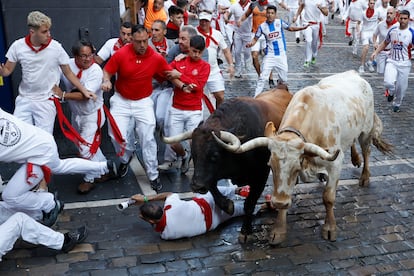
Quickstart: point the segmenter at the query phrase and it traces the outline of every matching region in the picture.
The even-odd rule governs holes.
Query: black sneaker
[[[271,89],[275,87],[275,84],[273,79],[269,79],[269,86]]]
[[[392,102],[394,98],[394,95],[389,94],[387,97],[387,101],[390,102]]]
[[[398,106],[394,106],[393,109],[394,112],[399,113],[401,111],[399,107]]]
[[[114,178],[118,176],[118,174],[115,162],[112,160],[108,160],[107,163],[108,173],[103,176],[105,176],[109,177],[107,178],[110,179]]]
[[[191,155],[190,153],[186,151],[186,155],[182,158],[181,171],[182,174],[184,174],[188,172],[189,168],[189,163],[191,159]]]
[[[300,42],[300,38],[298,38],[300,37],[296,38],[296,43],[299,44]]]
[[[55,207],[48,213],[43,212],[43,217],[42,224],[49,227],[53,226],[56,223],[58,215],[62,212],[64,207],[64,203],[56,198],[57,196],[55,193]]]
[[[78,244],[84,241],[86,238],[88,234],[87,230],[85,226],[82,226],[75,231],[69,232],[64,234],[64,242],[61,250],[66,253],[70,251]]]
[[[353,42],[353,40],[350,40],[348,43],[349,46],[352,46]]]
[[[157,192],[159,192],[162,188],[163,186],[160,181],[159,177],[155,178],[157,179],[151,180],[150,181],[151,188]]]
[[[125,177],[128,172],[129,164],[131,162],[132,158],[132,155],[129,160],[126,164],[122,163],[121,162],[118,168],[118,176],[121,178]]]

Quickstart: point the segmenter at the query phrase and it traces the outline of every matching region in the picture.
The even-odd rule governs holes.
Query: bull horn
[[[305,148],[304,146],[305,153],[311,153],[318,156],[322,159],[328,161],[334,161],[338,156],[340,151],[339,149],[334,152],[335,153],[330,153],[325,150],[322,148],[312,143],[305,143]]]
[[[254,149],[260,147],[268,147],[268,146],[270,139],[271,138],[263,137],[257,137],[242,144],[238,150],[237,149],[236,153],[243,153]]]
[[[174,136],[168,137],[162,136],[162,141],[165,143],[169,144],[178,143],[185,140],[193,138],[192,137],[193,130],[192,132],[192,130]]]
[[[218,144],[227,150],[231,152],[236,152],[239,148],[241,144],[241,143],[238,137],[233,134],[229,132],[225,131],[220,131],[220,138],[216,136],[216,135],[213,130],[212,133],[212,134]]]

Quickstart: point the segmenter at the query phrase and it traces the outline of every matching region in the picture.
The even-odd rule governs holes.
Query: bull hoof
[[[239,243],[243,244],[252,243],[258,240],[252,235],[253,234],[248,235],[240,233],[238,238],[239,242]]]
[[[364,187],[368,187],[369,185],[369,178],[367,179],[361,179],[363,178],[359,179],[359,186]]]
[[[322,235],[323,239],[331,241],[336,241],[337,233],[336,229],[331,229],[326,225],[324,225],[322,229]]]
[[[352,158],[352,163],[354,167],[360,168],[361,166],[361,161],[358,155],[357,159],[356,157],[354,161],[354,158]]]
[[[269,242],[272,245],[278,245],[282,243],[282,242],[286,240],[287,234],[288,233],[284,232],[272,231],[270,235]]]

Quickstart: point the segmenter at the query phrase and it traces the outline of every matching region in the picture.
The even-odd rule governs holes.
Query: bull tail
[[[383,153],[385,154],[389,154],[393,153],[393,148],[392,144],[391,144],[382,138],[383,124],[381,120],[375,112],[374,114],[374,124],[372,132],[372,142],[375,147]]]

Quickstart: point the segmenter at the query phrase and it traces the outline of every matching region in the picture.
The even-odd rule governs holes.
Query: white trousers
[[[96,132],[98,128],[97,121],[98,123],[98,111],[85,115],[81,115],[72,113],[71,121],[74,128],[79,132],[80,136],[84,139],[89,143],[93,142]],[[78,148],[80,156],[86,159],[97,162],[106,162],[107,160],[99,147],[97,151],[91,158],[90,153],[90,149],[87,145],[80,144],[79,148]],[[101,175],[91,172],[84,175],[84,180],[88,182],[92,182],[95,178],[99,178]],[[105,121],[105,115],[102,107],[99,111],[101,114],[101,121],[100,128],[104,125]]]
[[[389,51],[382,51],[376,56],[376,60],[377,66],[376,64],[377,72],[377,73],[382,74],[384,74],[385,70],[385,67],[387,58]]]
[[[386,63],[384,75],[384,86],[388,89],[390,94],[394,96],[393,106],[399,107],[401,105],[407,89],[408,87],[408,77],[411,69],[411,65],[409,66],[403,66],[397,62],[392,60],[388,59]]]
[[[233,44],[234,45],[233,54],[235,61],[235,69],[236,75],[241,74],[242,70],[242,60],[244,60],[245,66],[247,65],[247,61],[250,59],[251,55],[251,50],[245,46],[251,41],[252,34],[250,33],[246,35],[241,35],[235,31],[234,35],[234,39]]]
[[[56,114],[56,108],[52,100],[36,101],[23,97],[17,95],[15,103],[15,109],[13,114],[18,118],[25,122],[38,127],[48,132],[49,133],[53,134],[53,131]]]
[[[46,246],[50,248],[58,250],[62,248],[64,241],[64,235],[49,228],[39,223],[32,218],[25,214],[19,212],[14,214],[3,223],[0,226],[0,260],[6,253],[12,249],[17,239],[21,237],[25,241],[34,244],[38,244]]]
[[[310,62],[312,58],[312,57],[316,57],[318,52],[319,32],[320,27],[319,23],[309,26],[307,29],[303,30],[304,37],[306,41],[305,48],[305,62]]]
[[[287,13],[287,22],[293,26],[297,26],[297,27],[301,26],[301,20],[300,15],[295,22],[296,23],[292,23],[293,19],[294,15],[295,16],[298,9],[299,8],[289,8],[289,11]],[[299,38],[300,36],[301,31],[295,31],[295,38]]]
[[[154,134],[156,122],[154,111],[154,104],[150,96],[139,100],[129,100],[121,96],[119,93],[116,92],[110,99],[111,109],[111,113],[114,118],[123,137],[132,137],[131,132],[134,132],[138,136],[142,152],[143,159],[146,170],[147,176],[150,180],[155,180],[158,176],[157,146]],[[120,158],[121,163],[127,163],[132,155],[135,151],[135,145],[133,140],[127,138],[125,153]],[[113,137],[112,130],[110,130],[109,133],[115,148],[118,153],[120,147]],[[135,126],[131,126],[131,121],[134,120]]]
[[[262,66],[262,70],[259,78],[257,84],[255,92],[255,97],[261,93],[263,91],[264,85],[266,81],[269,77],[272,70],[274,68],[278,74],[279,81],[287,83],[288,70],[288,66],[287,59],[286,55],[277,56],[273,55],[269,52],[265,57],[264,55]]]
[[[33,164],[33,175],[30,179],[30,185],[27,181],[27,164],[23,164],[17,171],[8,182],[2,194],[2,197],[5,203],[15,210],[25,212],[30,212],[35,219],[41,219],[43,216],[42,211],[48,213],[55,207],[55,203],[53,194],[48,192],[35,192],[31,190],[38,185],[43,178],[44,177],[43,172],[39,166]],[[52,173],[61,174],[73,174],[71,173],[85,174],[91,172],[98,175],[103,175],[108,171],[106,162],[95,162],[79,158],[58,159],[59,157],[56,148],[56,158],[45,164],[51,169]]]
[[[172,104],[173,87],[168,87],[166,88],[158,88],[153,90],[151,97],[154,103],[154,108],[156,120],[156,123],[159,128],[163,130],[165,136],[170,136],[168,123],[169,119],[169,110]],[[174,152],[169,144],[165,144],[164,161],[170,162],[177,159],[176,153]]]

